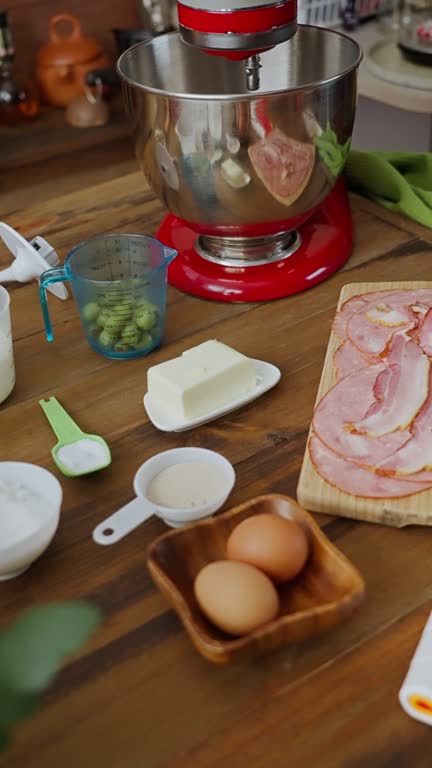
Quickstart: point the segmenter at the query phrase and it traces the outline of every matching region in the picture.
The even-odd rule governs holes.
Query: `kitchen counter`
[[[336,301],[343,284],[359,281],[431,279],[431,232],[357,197],[352,197],[356,237],[355,252],[342,270],[321,285],[300,295],[264,305],[211,303],[184,295],[170,287],[165,344],[148,358],[118,363],[97,355],[87,346],[73,303],[49,298],[56,340],[46,343],[36,285],[22,285],[11,289],[17,384],[11,397],[0,409],[0,459],[37,462],[59,476],[65,493],[60,528],[50,549],[27,573],[0,586],[0,613],[3,625],[24,608],[44,601],[83,598],[96,602],[105,613],[105,623],[83,652],[69,661],[44,699],[42,709],[18,728],[13,745],[0,761],[5,768],[212,768],[282,768],[316,764],[323,768],[382,768],[383,764],[403,768],[430,768],[430,730],[404,715],[396,698],[431,607],[430,558],[432,531],[416,528],[400,530],[317,514],[316,518],[326,533],[362,572],[367,584],[367,599],[349,622],[322,636],[295,647],[287,647],[256,662],[218,668],[200,657],[148,574],[145,562],[146,546],[167,528],[154,518],[113,547],[98,547],[91,538],[93,527],[132,497],[132,478],[139,464],[158,451],[184,445],[197,445],[223,452],[236,466],[237,481],[229,506],[270,491],[294,496]],[[267,360],[282,368],[281,384],[254,403],[219,420],[183,434],[161,434],[149,423],[142,405],[148,365],[160,362],[208,338],[217,338],[254,357]],[[41,234],[55,246],[62,258],[77,242],[108,230],[154,233],[164,211],[138,173],[39,204],[8,217],[27,236]],[[54,394],[85,431],[103,434],[112,449],[113,465],[99,475],[77,480],[60,476],[49,454],[55,440],[37,401]]]
[[[374,20],[360,25],[354,32],[350,32],[349,36],[356,40],[362,48],[364,53],[364,58],[359,70],[358,85],[358,95],[365,98],[408,112],[413,112],[430,116],[432,111],[432,91],[398,85],[382,79],[372,74],[367,65],[366,56],[371,47],[378,41],[384,38],[378,22]]]

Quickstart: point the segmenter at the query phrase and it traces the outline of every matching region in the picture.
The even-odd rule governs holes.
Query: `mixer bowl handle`
[[[39,278],[39,286],[40,298],[46,334],[47,339],[50,343],[54,339],[48,305],[46,290],[50,284],[58,282],[64,282],[69,280],[69,278],[64,267],[60,266],[44,271]]]

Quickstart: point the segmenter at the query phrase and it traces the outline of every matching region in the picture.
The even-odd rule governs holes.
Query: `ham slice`
[[[369,354],[380,355],[384,353],[396,331],[407,330],[415,326],[415,319],[408,307],[403,310],[396,310],[400,321],[395,325],[390,325],[380,324],[369,318],[378,311],[376,305],[369,305],[362,311],[354,313],[349,321],[347,327],[347,335],[350,341],[364,354]]]
[[[393,473],[404,476],[418,474],[418,479],[432,483],[432,370],[430,374],[428,398],[411,428],[412,437],[398,450],[380,464],[378,470],[387,473]]]
[[[347,324],[351,317],[358,311],[365,310],[370,306],[377,305],[394,293],[390,291],[376,291],[354,296],[345,302],[337,313],[333,323],[333,332],[342,340],[347,339]]]
[[[341,308],[336,314],[332,328],[333,332],[343,341],[347,338],[347,328],[348,322],[355,312],[366,307],[368,303],[368,298],[361,296],[355,296],[345,302]]]
[[[379,358],[375,357],[367,357],[361,354],[359,350],[346,339],[337,349],[334,356],[334,362],[336,369],[337,378],[340,379],[356,371],[366,367],[371,364],[380,362]]]
[[[316,470],[326,482],[348,494],[368,498],[399,498],[411,495],[425,490],[425,483],[408,482],[402,479],[391,477],[381,476],[331,451],[318,437],[314,436],[309,440],[309,451],[312,462]]]
[[[430,357],[432,357],[432,309],[429,309],[424,316],[419,330],[418,341],[420,346],[424,352],[426,354]]]
[[[377,466],[403,445],[411,436],[409,431],[400,431],[378,438],[372,438],[364,434],[359,434],[347,429],[347,425],[361,419],[376,400],[374,388],[378,375],[386,370],[385,363],[381,362],[361,369],[341,379],[320,401],[313,416],[313,429],[322,442],[338,454],[366,466]]]
[[[378,303],[366,310],[365,317],[371,322],[381,326],[393,328],[399,326],[405,325],[407,321],[406,313],[400,309],[392,309],[392,307],[384,303]],[[412,320],[410,307],[408,320]]]
[[[374,393],[377,398],[360,421],[353,420],[352,425],[355,431],[376,438],[401,430],[406,430],[416,417],[428,397],[429,383],[430,361],[415,342],[398,333],[393,339],[387,361],[389,365],[386,373],[378,379]]]

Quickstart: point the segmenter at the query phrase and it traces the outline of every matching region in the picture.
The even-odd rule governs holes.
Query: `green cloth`
[[[432,228],[432,153],[398,152],[385,152],[379,151],[369,152],[350,150],[345,167],[345,174],[349,188],[353,191],[364,195],[389,209],[403,214],[424,226]]]

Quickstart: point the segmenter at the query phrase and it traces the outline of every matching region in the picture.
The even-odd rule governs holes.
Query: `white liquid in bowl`
[[[221,496],[225,493],[230,482],[224,469],[218,464],[207,462],[191,462],[172,465],[163,470],[152,479],[147,489],[146,495],[150,502],[157,506],[176,509],[190,509],[200,506],[204,506]]]

